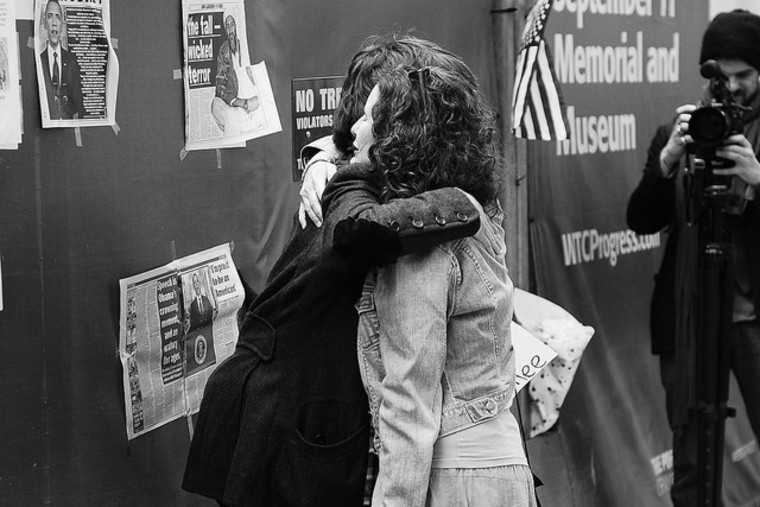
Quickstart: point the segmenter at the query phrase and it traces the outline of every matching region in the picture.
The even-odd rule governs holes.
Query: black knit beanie
[[[737,9],[733,11],[718,14],[709,25],[703,37],[701,52],[699,63],[701,64],[710,59],[737,59],[742,60],[760,72],[760,16],[745,10]]]

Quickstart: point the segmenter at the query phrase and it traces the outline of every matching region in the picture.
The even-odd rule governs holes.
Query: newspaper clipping
[[[242,0],[217,2],[183,0],[185,69],[184,68],[186,151],[241,146],[248,140],[282,131],[281,125],[265,63],[250,64],[246,27],[246,18]]]
[[[17,149],[21,142],[22,128],[22,114],[19,81],[19,58],[16,30],[15,26],[16,20],[14,0],[0,0],[0,149]]]
[[[244,289],[233,262],[229,245],[220,245],[135,276],[120,280],[120,324],[119,355],[122,362],[127,436],[132,439],[176,419],[198,411],[206,381],[218,364],[233,353],[237,339],[237,313],[244,301]]]
[[[37,54],[36,63],[43,128],[101,126],[115,125],[115,112],[118,86],[119,66],[110,37],[110,15],[109,0],[35,0],[35,46]]]

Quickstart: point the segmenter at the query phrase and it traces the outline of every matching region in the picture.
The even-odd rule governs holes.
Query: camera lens
[[[723,139],[727,136],[730,126],[729,119],[723,110],[717,107],[703,107],[693,112],[689,125],[689,133],[697,144],[705,146],[716,146],[722,143]]]

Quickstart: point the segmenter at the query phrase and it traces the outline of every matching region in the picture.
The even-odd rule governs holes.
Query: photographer
[[[690,222],[689,203],[686,194],[685,168],[690,167],[690,155],[698,146],[694,124],[690,133],[689,122],[699,107],[717,107],[711,103],[711,83],[707,83],[702,103],[677,107],[674,123],[659,127],[650,145],[643,177],[628,203],[627,218],[629,227],[640,235],[667,231],[668,237],[661,267],[656,277],[651,309],[652,352],[659,356],[662,381],[666,391],[668,418],[673,430],[674,483],[670,496],[676,507],[697,505],[697,467],[698,441],[695,387],[697,376],[694,354],[701,310],[695,297],[699,248],[699,224]],[[727,275],[733,278],[733,310],[730,316],[730,366],[738,381],[755,436],[760,435],[760,286],[760,196],[756,196],[760,183],[760,92],[760,17],[745,10],[720,13],[709,25],[703,37],[699,64],[715,59],[724,76],[728,94],[738,114],[736,134],[729,131],[714,149],[715,160],[726,159],[728,167],[711,169],[715,177],[731,177],[732,201],[741,203],[727,210],[725,227],[729,229],[732,243],[733,270]]]

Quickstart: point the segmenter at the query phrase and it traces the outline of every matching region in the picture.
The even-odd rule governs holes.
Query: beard
[[[743,106],[750,106],[755,100],[758,95],[758,89],[756,86],[755,90],[748,94],[743,90],[738,90],[734,93],[734,97],[737,101],[737,102]]]

